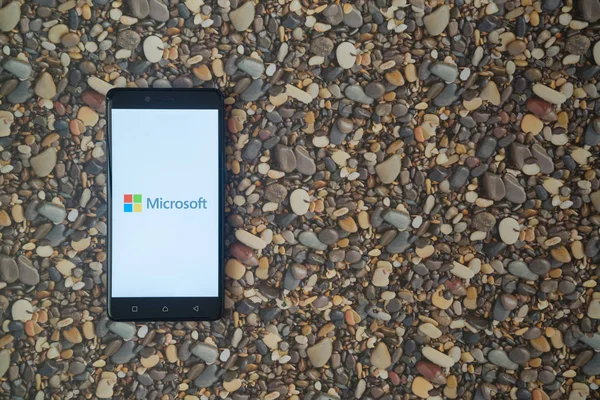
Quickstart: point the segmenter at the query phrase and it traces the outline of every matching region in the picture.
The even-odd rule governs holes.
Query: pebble
[[[242,229],[238,229],[235,233],[235,237],[241,242],[249,247],[253,249],[260,250],[264,249],[268,244],[262,239]]]
[[[337,46],[336,51],[336,59],[340,67],[344,69],[348,69],[352,68],[355,64],[356,60],[356,52],[357,52],[355,47],[352,43],[348,42],[342,42]]]
[[[401,159],[399,155],[393,155],[378,165],[377,164],[376,171],[379,178],[383,184],[388,184],[394,182],[400,173],[401,169]]]
[[[427,30],[431,36],[437,36],[444,32],[447,27],[449,23],[450,17],[450,8],[446,5],[442,5],[436,9],[431,13],[423,17],[423,22]]]
[[[57,154],[55,148],[48,148],[39,154],[31,158],[30,162],[33,169],[35,173],[38,177],[43,177],[47,176],[52,172],[56,165],[57,161]]]
[[[500,237],[504,243],[510,245],[516,243],[519,237],[520,230],[520,226],[517,220],[513,218],[505,218],[498,224],[498,229]]]
[[[218,356],[218,349],[214,345],[206,343],[199,343],[192,347],[191,350],[192,354],[209,364],[213,363],[217,360]]]
[[[57,91],[56,86],[51,75],[47,72],[44,72],[40,77],[36,83],[34,88],[36,95],[44,99],[48,99],[49,100],[56,96]]]
[[[31,320],[33,312],[33,308],[31,303],[27,300],[21,299],[14,302],[11,309],[11,315],[13,320],[24,322]]]
[[[507,354],[502,350],[491,350],[487,356],[490,362],[502,368],[510,370],[516,370],[520,367],[518,364],[510,360]]]
[[[246,31],[250,26],[254,20],[255,16],[255,6],[254,1],[247,1],[242,5],[229,13],[229,17],[235,29],[240,32]]]
[[[160,61],[163,57],[164,45],[161,39],[157,36],[152,35],[144,39],[143,47],[144,55],[147,60],[152,63],[156,63]]]
[[[11,2],[5,3],[6,5],[0,9],[0,31],[4,32],[8,32],[14,29],[17,25],[20,19],[21,15],[21,6],[19,1],[13,1]]]
[[[290,198],[290,206],[293,212],[297,215],[303,215],[307,213],[309,209],[310,203],[310,197],[307,191],[303,189],[296,189],[291,193]]]
[[[326,365],[332,355],[333,349],[332,342],[330,338],[325,338],[320,341],[306,350],[306,353],[312,365],[316,368],[320,368]]]
[[[423,356],[433,363],[439,366],[444,368],[448,368],[452,367],[455,363],[453,359],[447,355],[431,347],[425,346],[422,350]]]
[[[536,83],[532,89],[534,93],[542,99],[550,103],[559,105],[564,103],[566,100],[566,96],[563,94],[540,83]]]

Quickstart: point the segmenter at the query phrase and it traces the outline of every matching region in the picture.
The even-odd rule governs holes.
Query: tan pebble
[[[339,226],[345,231],[350,233],[354,233],[358,231],[358,227],[355,221],[352,217],[349,217],[339,220]]]
[[[220,59],[216,59],[212,61],[212,68],[213,74],[217,77],[221,77],[225,75],[223,61]]]
[[[443,296],[443,292],[440,288],[432,294],[431,301],[433,305],[443,310],[449,309],[453,302],[453,298],[447,299]]]
[[[413,82],[417,81],[418,77],[416,67],[414,64],[408,64],[405,68],[404,74],[406,78],[407,81],[412,83]]]
[[[358,324],[361,320],[360,315],[353,310],[351,309],[350,309],[345,312],[345,320],[348,325],[351,326]]]
[[[558,247],[550,250],[550,253],[553,258],[558,261],[563,263],[567,263],[571,261],[571,256],[568,251],[566,247],[562,246]]]
[[[418,376],[413,379],[411,388],[412,392],[419,397],[425,399],[429,397],[429,391],[433,389],[433,384],[423,377]]]
[[[361,229],[368,229],[370,226],[370,219],[368,213],[365,211],[361,211],[358,215],[358,225],[359,225]]]
[[[93,323],[90,321],[85,321],[82,327],[83,334],[85,338],[89,340],[95,338],[95,329]]]
[[[5,210],[0,210],[0,226],[7,227],[11,225],[11,220],[8,214]]]
[[[192,73],[199,79],[203,81],[207,81],[212,79],[212,75],[207,65],[201,65],[201,66],[193,68]]]
[[[530,340],[530,345],[531,343],[532,347],[539,351],[544,352],[549,352],[551,349],[550,345],[548,341],[545,336],[541,336],[537,338]]]
[[[370,360],[371,364],[380,369],[385,369],[389,367],[392,363],[391,356],[388,349],[386,344],[384,342],[380,341],[375,348],[371,354]]]
[[[79,109],[78,113],[77,118],[82,121],[85,126],[94,126],[98,123],[99,119],[99,116],[97,112],[90,108],[86,106],[84,106]]]
[[[166,349],[166,356],[167,360],[171,363],[175,363],[179,360],[178,358],[178,354],[176,346],[174,344],[170,344]]]
[[[431,323],[428,322],[419,326],[419,331],[425,335],[431,338],[435,339],[439,338],[442,334],[441,330]]]
[[[496,106],[500,105],[501,99],[499,91],[496,84],[493,80],[490,80],[486,86],[482,91],[480,96],[482,100],[485,100]]]
[[[12,206],[11,212],[12,218],[15,222],[20,223],[24,221],[24,213],[23,206],[20,204],[16,204]]]
[[[153,367],[158,364],[159,360],[160,362],[160,357],[156,354],[146,358],[142,357],[140,361],[143,366],[148,369]]]
[[[422,350],[424,357],[435,364],[442,367],[449,368],[453,366],[455,362],[452,358],[445,354],[429,346],[425,346]]]
[[[232,258],[227,261],[225,268],[225,274],[232,279],[237,280],[241,279],[244,275],[246,271],[245,266],[235,258]]]
[[[83,338],[77,327],[74,326],[69,329],[64,331],[63,332],[63,337],[68,341],[71,343],[77,344],[82,342]]]
[[[237,379],[237,378],[230,381],[224,381],[223,383],[223,387],[226,391],[231,393],[237,391],[242,385],[241,379]]]
[[[521,124],[521,128],[524,132],[528,133],[532,133],[535,135],[539,134],[542,130],[544,126],[543,122],[536,116],[532,114],[528,114],[523,117]]]
[[[405,82],[404,78],[399,70],[392,70],[394,71],[389,71],[385,73],[385,78],[390,84],[398,86],[402,86],[406,83]]]

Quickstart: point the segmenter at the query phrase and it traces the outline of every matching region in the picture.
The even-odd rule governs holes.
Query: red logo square
[[[124,197],[124,202],[127,203],[132,203],[133,201],[132,194],[125,194]]]

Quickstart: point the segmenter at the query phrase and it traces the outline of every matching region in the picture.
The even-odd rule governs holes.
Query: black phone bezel
[[[222,94],[218,90],[199,88],[194,89],[114,88],[106,94],[107,144],[107,167],[108,171],[107,194],[108,199],[107,216],[108,229],[107,240],[107,313],[110,319],[116,321],[211,321],[219,319],[223,315],[224,295],[224,207],[225,198],[224,117],[224,102]],[[219,224],[218,228],[219,244],[219,260],[218,297],[121,298],[112,298],[112,160],[112,130],[111,113],[113,108],[130,109],[217,109],[219,117],[218,130],[219,174]],[[133,312],[133,307],[137,307],[137,311]],[[150,100],[145,99],[150,95]],[[167,311],[163,311],[166,306]]]

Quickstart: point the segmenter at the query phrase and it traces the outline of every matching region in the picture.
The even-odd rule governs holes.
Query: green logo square
[[[142,195],[140,194],[134,194],[134,203],[142,203]]]

